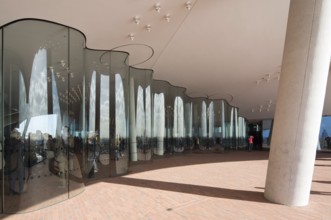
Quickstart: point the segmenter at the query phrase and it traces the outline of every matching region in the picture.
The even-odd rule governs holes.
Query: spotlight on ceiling
[[[191,10],[192,6],[192,2],[191,1],[187,1],[185,4],[185,6],[187,10]]]
[[[138,25],[140,22],[140,17],[139,16],[135,16],[134,18],[134,22]]]
[[[157,5],[156,3],[154,7],[157,12],[160,12],[161,8],[161,6],[158,2]]]
[[[129,36],[132,41],[133,41],[135,37],[134,33],[131,33]]]
[[[165,20],[169,23],[170,22],[170,18],[171,18],[170,14],[166,14],[164,17]]]
[[[151,30],[151,25],[149,24],[147,26],[146,24],[146,29],[149,33]]]

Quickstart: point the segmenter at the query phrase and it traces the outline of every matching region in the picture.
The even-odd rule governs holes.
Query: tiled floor
[[[268,152],[263,151],[251,152],[239,151],[235,152],[215,153],[195,153],[155,159],[151,162],[131,166],[129,175],[114,177],[94,182],[88,185],[83,193],[67,201],[36,211],[24,214],[6,215],[0,215],[1,219],[41,220],[46,219],[62,220],[71,219],[109,219],[113,220],[120,219],[126,220],[135,219],[147,220],[162,219],[191,219],[195,220],[204,219],[279,219],[331,219],[331,153],[318,153],[315,164],[315,169],[309,206],[303,207],[289,207],[268,202],[263,195],[267,164]]]

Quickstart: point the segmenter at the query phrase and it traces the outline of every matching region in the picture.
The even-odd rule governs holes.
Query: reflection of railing
[[[194,147],[194,142],[193,138],[189,137],[186,138],[186,143],[185,150],[192,150]]]
[[[152,141],[152,139],[147,137],[137,137],[137,146],[138,152],[146,154],[150,152],[152,147],[151,143]]]
[[[210,150],[214,149],[215,145],[215,139],[213,138],[203,137],[199,139],[201,140],[200,141],[199,146],[198,146],[200,150]]]

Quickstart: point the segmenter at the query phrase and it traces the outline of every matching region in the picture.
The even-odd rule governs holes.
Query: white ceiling
[[[19,0],[2,0],[0,4],[0,26],[15,20],[25,18],[36,18],[48,20],[63,24],[78,29],[86,35],[86,44],[88,48],[109,50],[115,48],[130,52],[130,63],[141,68],[150,68],[154,70],[154,78],[170,81],[173,85],[187,87],[187,94],[193,97],[225,98],[234,106],[239,107],[239,114],[249,119],[273,118],[278,86],[278,80],[281,70],[282,57],[289,6],[289,0],[191,0],[193,7],[188,11],[185,4],[188,0],[73,0],[69,1],[63,0],[50,1],[38,0],[23,1]],[[154,7],[158,2],[162,8],[157,13]],[[136,24],[134,20],[135,15],[140,17],[140,23]],[[163,18],[166,14],[170,14],[170,23]],[[151,24],[151,32],[146,31],[147,24]],[[325,109],[325,114],[331,114],[331,110]],[[130,33],[134,34],[134,40],[130,40]],[[331,101],[326,105],[331,107]]]

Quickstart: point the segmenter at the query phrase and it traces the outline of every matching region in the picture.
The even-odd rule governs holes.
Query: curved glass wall
[[[187,96],[184,88],[174,86],[165,81],[152,79],[152,70],[137,69],[127,65],[129,53],[118,51],[106,51],[86,49],[84,36],[77,30],[53,23],[36,20],[23,20],[0,28],[0,78],[2,87],[0,97],[0,148],[1,196],[0,203],[5,213],[26,212],[42,208],[67,199],[78,194],[84,190],[84,182],[127,173],[129,161],[150,160],[155,156],[178,153],[188,150],[201,150],[212,149],[217,143],[229,148],[242,144],[246,137],[246,124],[244,119],[238,116],[238,109],[231,106],[224,100],[213,100],[205,98],[192,98]]]
[[[3,28],[3,78],[7,83],[3,85],[3,104],[4,114],[3,130],[4,156],[5,160],[3,190],[4,201],[3,208],[6,213],[30,211],[62,201],[82,191],[83,189],[79,146],[76,134],[82,128],[78,125],[82,99],[76,97],[72,88],[82,87],[81,81],[83,57],[84,38],[75,31],[59,25],[35,21],[22,21]]]

